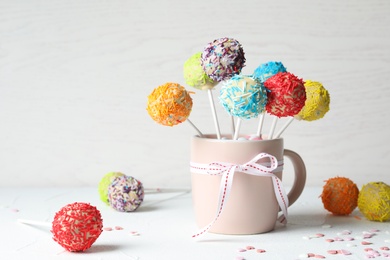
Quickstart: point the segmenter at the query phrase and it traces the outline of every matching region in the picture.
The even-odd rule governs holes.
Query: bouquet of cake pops
[[[251,75],[244,75],[240,73],[245,65],[246,60],[244,51],[241,45],[236,39],[224,37],[215,40],[207,44],[202,52],[196,53],[184,62],[183,74],[186,84],[194,88],[207,91],[216,133],[216,139],[224,139],[228,137],[222,137],[212,91],[218,84],[222,85],[219,92],[219,100],[221,104],[231,118],[231,139],[235,140],[243,138],[250,140],[255,140],[279,138],[294,119],[299,120],[312,121],[320,119],[329,111],[330,97],[328,92],[320,82],[312,80],[303,80],[287,70],[282,62],[270,61],[258,66]],[[186,121],[195,129],[199,136],[204,135],[189,119],[193,104],[191,96],[194,92],[188,91],[181,84],[169,82],[155,88],[148,97],[147,110],[152,119],[158,123],[167,126],[173,126]],[[245,137],[239,137],[242,120],[254,119],[258,120],[256,133]],[[273,118],[268,136],[262,135],[265,113]],[[277,122],[280,117],[288,117],[286,123],[275,133]]]

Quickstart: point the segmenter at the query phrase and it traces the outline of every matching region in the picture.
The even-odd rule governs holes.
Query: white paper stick
[[[25,224],[39,226],[51,227],[52,225],[52,223],[40,221],[37,221],[25,219],[18,219],[17,221],[20,223]]]
[[[268,139],[273,139],[274,130],[275,130],[278,119],[278,117],[274,116],[274,117],[270,130],[268,137]]]
[[[233,140],[237,140],[238,138],[239,133],[241,125],[242,119],[240,118],[238,118],[236,128],[235,126],[235,131],[234,135]]]
[[[235,127],[234,116],[231,116],[231,126],[232,140],[234,137],[235,131]]]
[[[187,120],[186,121],[196,130],[200,137],[203,137],[203,135],[201,131],[187,118]]]
[[[265,112],[264,112],[260,114],[259,118],[259,122],[256,134],[259,137],[261,137],[262,128],[264,121],[264,116]]]
[[[211,89],[208,89],[208,95],[210,103],[210,106],[211,108],[214,121],[215,129],[216,129],[217,139],[221,139],[221,136],[220,129],[216,112],[215,107],[214,101]]]
[[[275,138],[279,138],[281,135],[286,129],[294,120],[294,117],[290,117],[288,120],[279,131],[275,136]]]

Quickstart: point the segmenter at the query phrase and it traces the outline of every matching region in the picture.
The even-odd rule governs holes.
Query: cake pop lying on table
[[[181,123],[187,120],[194,128],[200,136],[203,136],[201,132],[196,127],[188,118],[191,112],[193,103],[191,97],[184,87],[177,83],[166,83],[154,89],[148,97],[147,107],[147,111],[151,118],[158,123],[167,126],[173,126]]]
[[[81,203],[77,202],[75,203],[69,204],[60,209],[55,215],[53,222],[51,223],[53,238],[57,243],[70,252],[77,252],[84,251],[90,248],[100,235],[102,231],[103,224],[100,212],[97,208],[87,203]],[[46,226],[50,226],[50,223],[19,219],[20,223]]]

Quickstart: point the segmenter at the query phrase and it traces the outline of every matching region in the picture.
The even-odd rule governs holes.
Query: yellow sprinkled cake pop
[[[306,98],[305,104],[301,111],[294,117],[299,120],[312,121],[322,118],[329,111],[330,97],[328,92],[323,86],[320,82],[313,81],[309,80],[305,80],[305,84],[304,84],[306,92],[307,100]]]
[[[187,119],[190,114],[193,105],[192,100],[189,94],[184,87],[177,83],[166,83],[154,89],[148,97],[147,110],[152,119],[158,123],[167,126],[173,126],[183,122]]]
[[[368,220],[384,222],[390,220],[390,186],[382,182],[371,182],[362,186],[358,199],[358,208],[362,213]]]

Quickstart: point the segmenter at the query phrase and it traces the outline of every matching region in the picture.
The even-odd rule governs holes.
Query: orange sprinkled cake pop
[[[193,105],[192,100],[189,94],[184,87],[179,84],[175,83],[166,83],[154,89],[152,93],[148,97],[147,110],[152,119],[158,123],[167,126],[173,126],[179,124],[183,122],[187,119],[190,114]]]

